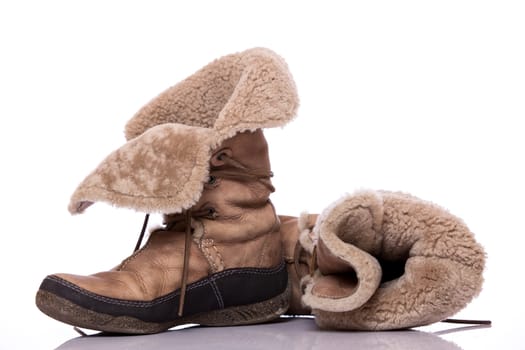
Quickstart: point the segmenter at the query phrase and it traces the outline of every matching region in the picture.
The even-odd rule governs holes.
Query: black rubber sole
[[[277,318],[286,312],[289,306],[291,289],[289,284],[284,292],[270,299],[252,304],[230,307],[178,318],[172,321],[160,323],[148,322],[129,316],[115,316],[94,311],[80,306],[68,300],[48,291],[40,289],[37,293],[36,298],[37,307],[45,314],[59,321],[78,327],[114,333],[137,334],[148,334],[161,332],[178,325],[194,323],[209,326],[230,326],[254,324],[267,322]]]

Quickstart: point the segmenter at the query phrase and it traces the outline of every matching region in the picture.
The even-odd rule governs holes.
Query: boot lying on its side
[[[159,332],[182,323],[199,323],[205,325],[233,325],[263,322],[278,317],[288,309],[289,297],[288,277],[279,232],[279,221],[269,197],[273,190],[267,144],[261,128],[283,126],[294,117],[298,102],[294,83],[282,59],[267,49],[254,49],[218,59],[180,83],[164,92],[138,112],[126,127],[127,143],[107,157],[79,186],[72,197],[69,209],[72,213],[81,213],[94,202],[102,201],[148,213],[156,212],[165,214],[165,226],[152,232],[146,244],[142,248],[139,240],[135,253],[114,269],[87,276],[56,274],[45,277],[36,296],[37,307],[51,317],[74,326],[110,332],[141,334]]]
[[[281,216],[281,232],[293,288],[290,314],[314,314],[317,324],[322,328],[350,330],[391,330],[425,325],[442,320],[456,313],[467,305],[481,290],[485,256],[483,249],[475,240],[473,235],[462,221],[436,205],[403,193],[380,191],[363,191],[343,198],[330,206],[320,216],[303,214],[300,218]]]

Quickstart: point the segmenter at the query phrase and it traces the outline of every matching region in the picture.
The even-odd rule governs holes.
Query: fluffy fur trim
[[[162,93],[145,106],[127,123],[126,132],[128,143],[109,155],[78,187],[71,198],[69,209],[71,213],[80,213],[96,201],[103,201],[119,207],[125,207],[147,212],[176,213],[195,204],[201,195],[204,183],[209,175],[208,164],[212,150],[226,140],[241,132],[284,125],[294,117],[298,106],[298,99],[294,82],[283,59],[268,49],[257,48],[226,56],[212,62],[188,78]]]
[[[301,245],[308,253],[312,254],[315,246],[317,244],[318,238],[312,229],[315,225],[311,219],[311,216],[307,212],[303,212],[299,217],[298,222],[299,237],[298,238]]]
[[[344,253],[339,246],[345,244],[368,253],[380,261],[384,272],[390,263],[404,264],[404,271],[379,285],[374,294],[361,306],[353,310],[338,307],[335,303],[331,306],[316,304],[313,309],[318,325],[325,328],[364,330],[381,330],[405,328],[430,324],[451,316],[467,305],[480,292],[483,279],[482,274],[485,262],[485,253],[465,224],[446,210],[436,205],[403,193],[366,191],[345,197],[327,210],[314,229],[319,231],[320,240],[325,239],[330,250],[348,260],[354,259],[362,254],[353,250]],[[310,299],[303,299],[308,304]]]
[[[240,132],[262,128],[282,126],[294,118],[298,105],[298,99],[295,84],[284,60],[272,51],[262,48],[254,48],[243,52],[225,56],[212,62],[181,82],[163,92],[140,110],[127,124],[125,130],[127,139],[134,138],[153,126],[165,123],[177,123],[214,129],[217,134],[216,145]]]
[[[123,146],[112,153],[81,183],[73,194],[68,209],[73,214],[81,213],[94,202],[100,201],[107,202],[120,207],[132,208],[140,211],[169,213],[178,212],[189,207],[198,201],[209,172],[208,167],[211,145],[216,136],[213,130],[176,124],[164,124],[152,128],[140,136],[129,141]]]

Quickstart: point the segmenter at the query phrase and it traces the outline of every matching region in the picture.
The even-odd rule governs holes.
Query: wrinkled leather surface
[[[297,243],[299,239],[298,218],[290,216],[279,216],[281,223],[280,234],[283,245],[285,260],[287,263],[289,280],[292,288],[292,293],[289,310],[286,313],[293,315],[307,315],[311,314],[310,308],[304,305],[301,300],[302,294],[302,290],[300,284],[301,277],[308,274],[310,256],[303,249],[301,252],[298,265],[294,264],[294,256]],[[315,222],[316,215],[311,215],[312,229]]]
[[[282,248],[279,236],[279,222],[273,206],[269,200],[271,190],[260,181],[271,183],[269,179],[259,181],[247,180],[234,180],[226,178],[219,178],[212,184],[207,186],[205,192],[195,207],[200,208],[214,208],[216,217],[212,219],[201,219],[203,235],[199,239],[199,244],[204,255],[208,257],[212,269],[216,266],[216,271],[237,267],[269,267],[276,266],[282,260]],[[226,141],[215,151],[211,161],[213,170],[230,170],[227,165],[223,165],[216,155],[226,152],[230,157],[238,161],[249,169],[270,173],[270,163],[268,153],[268,147],[262,131],[259,130],[253,133],[242,133]]]
[[[172,231],[157,231],[152,233],[151,237],[143,248],[124,261],[120,266],[112,270],[85,276],[66,274],[57,274],[57,276],[93,293],[117,299],[149,301],[171,292],[180,287],[183,261],[184,233]],[[191,248],[190,257],[191,262],[188,279],[190,281],[194,281],[206,276],[209,271],[206,260],[196,245],[194,243]]]

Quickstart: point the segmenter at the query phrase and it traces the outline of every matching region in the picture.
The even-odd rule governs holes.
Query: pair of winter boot
[[[184,323],[208,325],[239,325],[266,322],[284,314],[299,315],[313,314],[319,327],[353,330],[384,330],[420,326],[445,319],[463,308],[481,289],[485,252],[462,221],[438,206],[406,194],[382,191],[364,191],[343,197],[331,205],[321,215],[278,216],[269,197],[274,190],[267,143],[262,129],[283,126],[295,117],[298,101],[295,85],[284,60],[270,50],[257,48],[217,59],[183,81],[163,92],[140,110],[126,125],[126,143],[108,156],[79,186],[72,196],[69,211],[75,214],[100,201],[146,213],[146,220],[134,253],[114,269],[87,276],[56,274],[44,278],[36,297],[37,307],[51,317],[77,327],[110,332],[137,334],[156,333]],[[149,213],[163,213],[164,225],[150,231],[146,244],[141,244]]]

